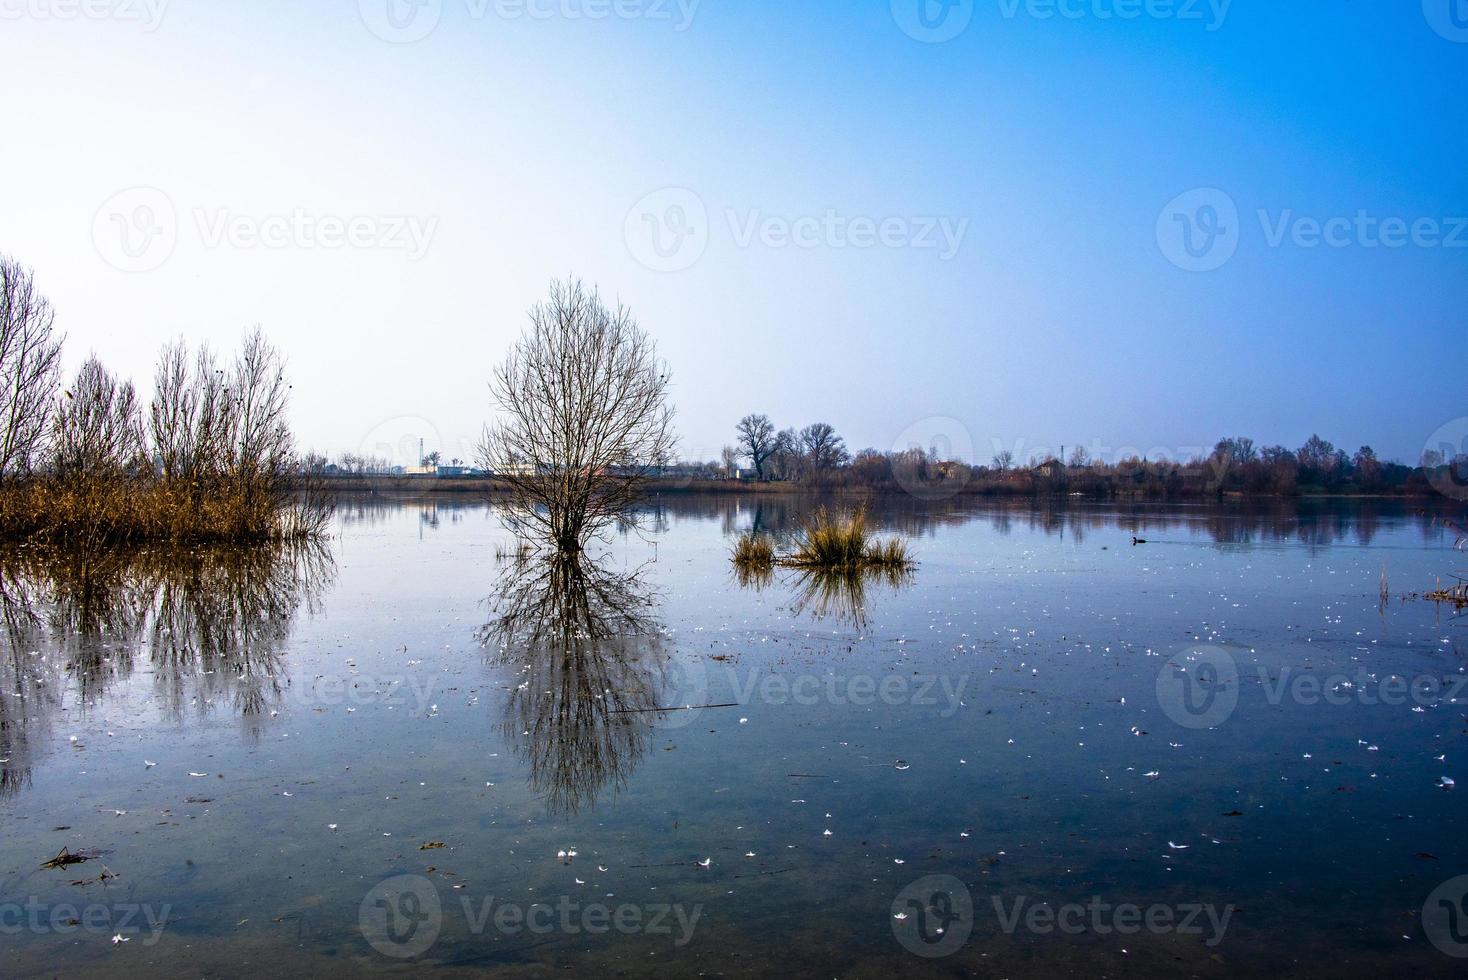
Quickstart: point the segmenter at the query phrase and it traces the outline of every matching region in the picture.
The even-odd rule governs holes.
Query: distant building
[[[424,466],[414,466],[401,468],[400,472],[410,477],[447,479],[454,478],[471,478],[485,475],[485,471],[459,463]]]
[[[1036,465],[1032,468],[1034,473],[1038,476],[1050,479],[1057,479],[1064,475],[1064,469],[1062,465],[1058,460],[1052,458],[1044,461]]]

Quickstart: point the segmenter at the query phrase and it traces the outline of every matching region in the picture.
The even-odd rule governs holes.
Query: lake
[[[1461,975],[1468,936],[1468,822],[1459,781],[1468,771],[1468,633],[1450,608],[1412,597],[1468,566],[1454,536],[1415,503],[1313,501],[1224,506],[875,501],[869,515],[882,532],[909,536],[919,565],[911,576],[848,579],[736,576],[727,556],[736,534],[757,527],[783,540],[818,500],[757,495],[667,497],[578,568],[520,557],[492,506],[431,500],[345,501],[320,548],[48,555],[20,548],[0,555],[5,642],[0,658],[0,939],[7,976],[450,975],[841,976]]]

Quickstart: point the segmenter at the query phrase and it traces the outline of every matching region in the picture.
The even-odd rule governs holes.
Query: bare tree
[[[296,479],[294,441],[286,420],[290,387],[286,380],[284,358],[258,328],[247,335],[243,347],[228,369],[221,368],[207,347],[192,354],[182,340],[163,349],[155,378],[155,393],[148,416],[153,453],[164,480],[190,493],[196,501],[222,491],[236,494],[245,502],[264,506],[285,507]]]
[[[191,485],[202,492],[205,483],[218,480],[228,469],[233,437],[233,413],[229,395],[229,380],[207,348],[201,348],[192,358],[186,344],[180,341],[163,348],[155,376],[155,393],[149,409],[149,426],[153,450],[163,477],[166,482]]]
[[[289,471],[294,458],[294,440],[286,420],[290,386],[286,381],[284,357],[257,328],[248,335],[233,368],[230,387],[232,409],[230,471],[240,488],[262,488],[274,490]]]
[[[809,425],[800,432],[800,444],[808,465],[816,471],[833,469],[845,465],[850,459],[844,440],[837,434],[832,426],[826,423],[820,422]]]
[[[723,470],[726,476],[731,478],[737,475],[738,468],[739,452],[734,446],[724,446],[721,452],[721,460]]]
[[[1217,443],[1214,449],[1214,456],[1226,465],[1244,465],[1260,458],[1253,439],[1246,437],[1237,438],[1224,438]]]
[[[558,551],[579,552],[589,538],[630,515],[651,472],[670,461],[675,442],[668,399],[669,373],[653,342],[624,307],[611,308],[578,281],[553,282],[549,299],[530,310],[531,327],[496,371],[490,387],[502,415],[486,428],[478,451],[481,464],[509,486],[515,497],[509,520],[526,537],[546,537]]]
[[[1335,463],[1337,450],[1330,442],[1321,438],[1314,433],[1296,453],[1300,467],[1320,471],[1326,471],[1331,469]]]
[[[993,457],[992,466],[1001,472],[1006,472],[1012,468],[1014,464],[1014,453],[1008,450],[1002,450]]]
[[[63,480],[92,480],[117,478],[135,471],[144,458],[144,439],[140,410],[132,383],[118,381],[94,356],[85,362],[55,415],[53,424],[51,465],[56,475]]]
[[[9,258],[0,256],[0,478],[29,471],[38,457],[48,431],[59,380],[62,337],[53,333],[54,313],[48,300],[36,291],[31,272]]]
[[[775,427],[768,416],[752,414],[741,419],[737,426],[738,448],[741,453],[749,458],[758,478],[763,479],[765,475],[764,464],[778,447]]]
[[[781,480],[794,480],[799,478],[804,460],[801,451],[799,433],[793,428],[788,428],[778,433],[775,439],[775,444],[767,463],[771,469],[772,475]]]

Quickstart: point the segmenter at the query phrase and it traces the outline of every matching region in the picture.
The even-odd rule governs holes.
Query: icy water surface
[[[1317,503],[1249,508],[881,504],[871,510],[882,529],[912,536],[920,566],[908,580],[739,580],[727,562],[734,534],[754,526],[784,535],[814,500],[706,497],[669,500],[654,513],[655,533],[617,539],[603,563],[569,568],[506,558],[514,548],[491,507],[423,503],[344,505],[325,547],[268,554],[203,550],[103,556],[0,554],[0,943],[6,976],[480,975],[822,976],[1461,975],[1468,932],[1468,824],[1463,802],[1468,717],[1463,620],[1427,601],[1405,599],[1468,565],[1433,517],[1405,504]]]

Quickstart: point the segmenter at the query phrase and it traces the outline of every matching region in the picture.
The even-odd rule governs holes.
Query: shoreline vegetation
[[[1107,463],[1080,448],[1065,457],[1043,452],[1022,463],[1009,451],[998,452],[987,466],[944,456],[936,447],[884,452],[867,448],[852,455],[833,427],[825,423],[778,431],[767,416],[750,414],[737,423],[738,444],[724,447],[719,461],[693,462],[662,459],[633,468],[612,468],[608,473],[633,478],[639,489],[654,494],[739,493],[901,494],[925,500],[971,497],[1051,499],[1062,498],[1112,502],[1253,499],[1356,498],[1468,500],[1468,454],[1446,446],[1424,452],[1417,466],[1380,459],[1369,445],[1349,454],[1315,434],[1296,451],[1277,445],[1259,448],[1250,437],[1222,438],[1210,452],[1184,461],[1128,456]],[[414,475],[384,460],[343,453],[334,463],[315,453],[308,455],[310,474],[332,493],[495,494],[514,491],[522,477],[496,477],[493,465],[476,472],[460,465],[439,470],[435,452]],[[528,454],[519,453],[509,464],[523,475]]]
[[[331,505],[300,466],[286,421],[290,390],[281,353],[256,328],[233,359],[223,363],[206,347],[192,349],[181,340],[165,347],[158,360],[152,400],[144,406],[132,382],[116,377],[93,355],[63,387],[60,370],[63,337],[55,332],[51,304],[34,289],[30,271],[0,256],[0,520],[0,540],[78,548],[151,543],[281,543],[321,536]]]
[[[1093,501],[1282,500],[1307,499],[1399,500],[1446,499],[1427,482],[1371,492],[1301,486],[1291,493],[1200,488],[1153,492],[1149,488],[1095,487],[1081,491],[1051,488],[1026,480],[1008,480],[1001,485],[975,482],[938,492],[913,492],[895,483],[869,486],[852,483],[803,481],[755,481],[721,478],[690,478],[678,476],[649,476],[644,480],[648,494],[716,494],[767,495],[822,494],[857,498],[874,495],[916,496],[937,500],[968,497],[1055,499],[1068,498]],[[314,486],[326,495],[447,496],[483,495],[491,497],[512,492],[510,484],[492,477],[440,477],[366,473],[322,475],[314,472]]]

